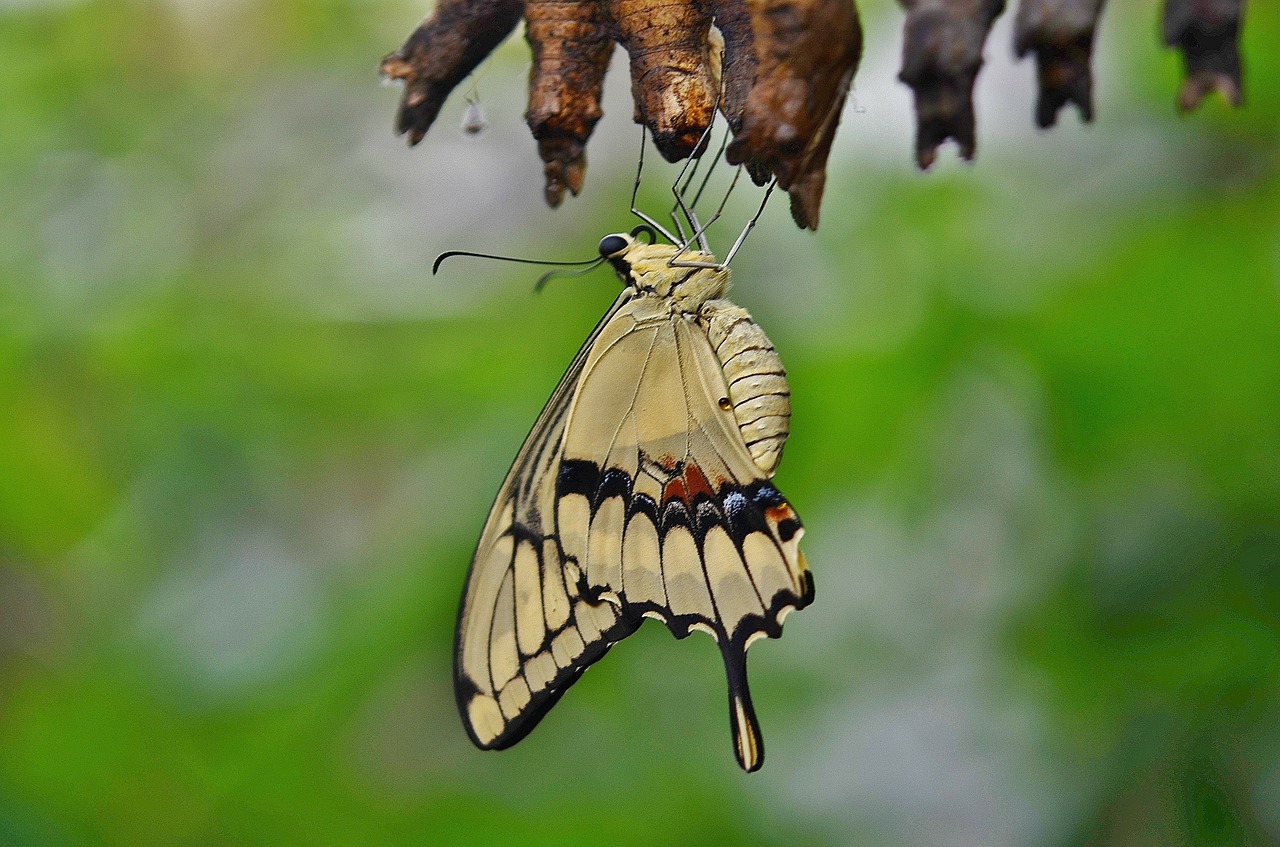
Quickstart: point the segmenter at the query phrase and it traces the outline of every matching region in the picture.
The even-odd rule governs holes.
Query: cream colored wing
[[[634,631],[638,622],[623,618],[612,604],[584,600],[577,585],[565,576],[565,558],[554,533],[555,478],[560,469],[566,423],[584,365],[595,344],[634,293],[629,290],[618,299],[580,350],[529,434],[503,484],[487,520],[471,564],[458,619],[455,650],[455,693],[465,728],[475,744],[484,749],[508,748],[526,735],[590,663],[601,657],[613,643]]]
[[[731,724],[737,758],[744,769],[756,770],[763,761],[763,747],[747,684],[746,649],[760,636],[778,637],[786,613],[810,603],[814,586],[797,546],[803,531],[796,514],[754,460],[745,443],[721,366],[704,330],[690,317],[670,314],[667,303],[642,296],[623,306],[600,334],[585,363],[566,426],[557,486],[556,525],[570,583],[584,600],[604,600],[619,610],[622,622],[636,622],[644,615],[662,620],[679,639],[698,629],[711,634],[720,645],[728,679]]]

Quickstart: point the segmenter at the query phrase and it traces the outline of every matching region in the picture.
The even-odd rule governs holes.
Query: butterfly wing
[[[474,744],[484,749],[502,749],[524,738],[587,666],[601,657],[612,644],[634,631],[638,622],[624,619],[615,607],[603,601],[586,601],[573,581],[565,579],[565,557],[555,534],[555,490],[570,409],[586,362],[597,341],[635,293],[630,288],[619,297],[580,350],[527,437],[498,494],[481,535],[466,581],[456,632],[455,657],[455,693],[463,723]]]
[[[785,614],[812,601],[812,581],[797,546],[803,530],[795,513],[751,457],[733,413],[724,374],[702,326],[689,316],[673,315],[660,299],[641,297],[625,305],[605,327],[588,355],[565,428],[556,493],[556,526],[569,580],[584,602],[602,599],[620,611],[622,623],[648,616],[663,620],[679,639],[698,629],[713,635],[720,647],[726,667],[735,751],[743,769],[756,770],[762,762],[763,748],[747,685],[746,650],[760,636],[778,637]]]

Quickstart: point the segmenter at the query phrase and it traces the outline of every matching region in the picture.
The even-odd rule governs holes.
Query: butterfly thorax
[[[610,261],[626,284],[636,289],[640,294],[669,299],[675,310],[687,314],[697,314],[705,302],[723,296],[729,288],[730,276],[727,267],[690,267],[689,264],[716,264],[716,258],[708,252],[687,250],[682,253],[674,246],[633,241],[626,249],[610,257]]]

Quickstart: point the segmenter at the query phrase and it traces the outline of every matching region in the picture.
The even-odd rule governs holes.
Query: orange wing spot
[[[688,500],[691,500],[699,494],[705,494],[710,497],[714,498],[715,494],[702,470],[695,464],[686,464],[684,471],[685,486],[688,493]]]
[[[788,519],[795,519],[795,515],[794,511],[788,504],[784,503],[776,506],[771,506],[766,509],[766,517],[776,524]]]
[[[691,505],[693,500],[700,494],[715,498],[715,491],[705,475],[697,465],[687,463],[684,468],[682,476],[672,478],[665,486],[663,492],[663,502],[674,500],[681,500],[687,505]],[[724,484],[727,480],[720,480],[720,485]]]

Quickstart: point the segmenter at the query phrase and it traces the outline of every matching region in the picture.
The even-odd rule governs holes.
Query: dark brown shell
[[[615,43],[628,51],[636,121],[646,126],[661,154],[671,162],[697,154],[717,103],[735,138],[725,153],[731,163],[744,165],[757,185],[774,178],[790,196],[794,220],[801,228],[817,228],[832,140],[862,51],[862,32],[853,0],[440,0],[435,10],[381,66],[384,76],[405,82],[395,128],[417,145],[434,122],[447,95],[524,19],[532,55],[527,120],[544,164],[546,201],[554,207],[581,189],[586,172],[586,144],[600,116],[603,79]],[[972,97],[992,24],[1003,11],[1005,0],[899,0],[906,11],[900,79],[913,89],[917,120],[916,159],[927,170],[944,141],[954,138],[964,159],[976,155],[976,125]],[[1035,54],[1040,94],[1034,119],[1040,127],[1053,126],[1062,107],[1073,102],[1086,122],[1093,119],[1092,47],[1104,0],[1019,0],[1013,44],[1016,55]],[[1244,0],[1164,0],[1163,40],[1183,52],[1187,75],[1177,100],[1182,111],[1196,108],[1215,89],[1234,105],[1242,103],[1240,41]]]

